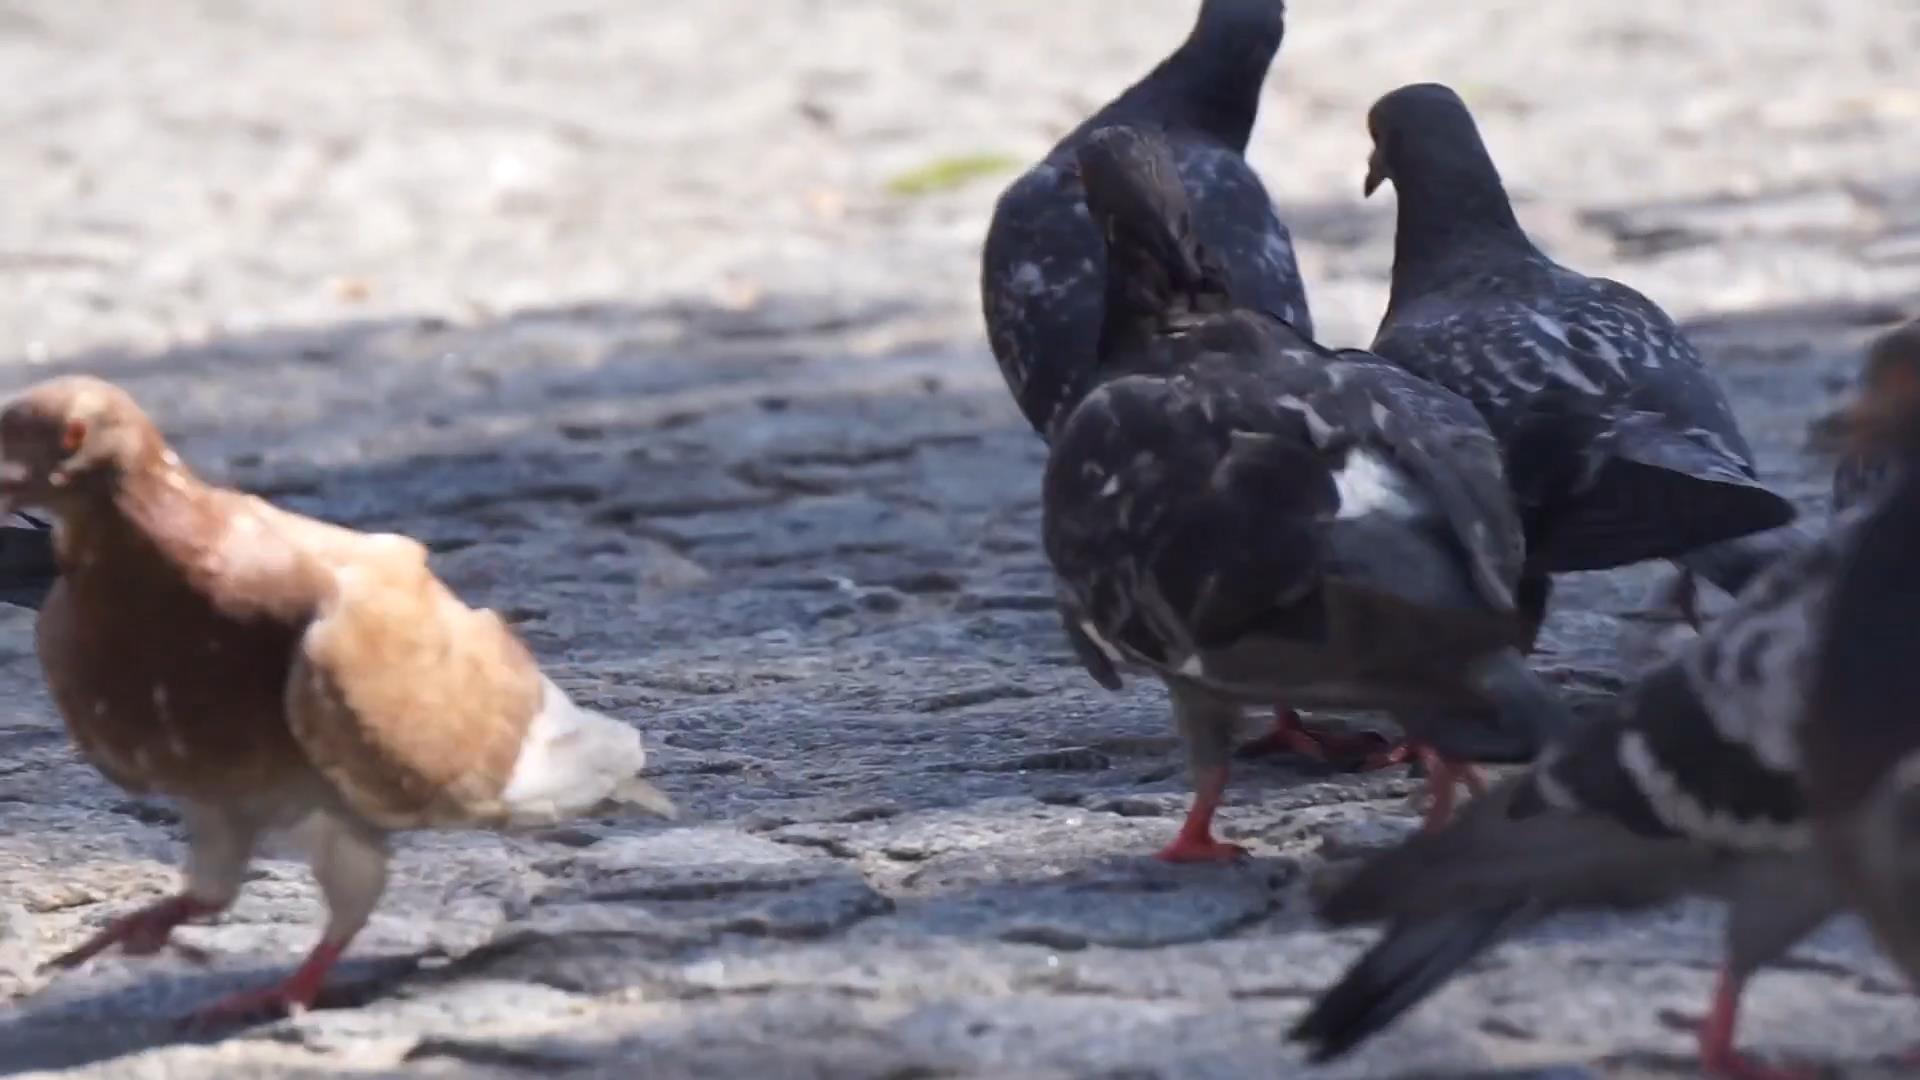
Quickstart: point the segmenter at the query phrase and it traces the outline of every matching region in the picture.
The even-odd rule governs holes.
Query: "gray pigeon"
[[[1670,317],[1641,293],[1612,280],[1584,275],[1553,262],[1532,243],[1517,221],[1500,176],[1463,101],[1445,85],[1417,84],[1394,90],[1374,104],[1367,118],[1374,145],[1364,192],[1391,179],[1399,199],[1390,303],[1373,344],[1374,352],[1473,401],[1504,445],[1527,536],[1529,593],[1544,610],[1547,574],[1619,566],[1655,558],[1671,559],[1735,594],[1761,567],[1810,541],[1797,535],[1756,536],[1793,520],[1792,505],[1757,482],[1750,449],[1720,388]]]
[[[36,610],[41,607],[59,573],[54,556],[52,527],[49,523],[26,514],[12,513],[4,524],[0,524],[0,603]],[[4,491],[5,481],[0,478],[0,491]]]
[[[1074,165],[1075,153],[1096,129],[1118,123],[1162,129],[1189,194],[1193,228],[1248,306],[1269,310],[1311,334],[1309,313],[1288,230],[1277,216],[1263,184],[1242,156],[1256,118],[1261,90],[1285,32],[1282,0],[1204,0],[1190,36],[1152,71],[1074,129],[998,198],[984,246],[980,287],[989,339],[998,364],[1023,413],[1036,431],[1047,437],[1059,415],[1087,392],[1098,362],[1094,346],[1101,322],[1105,261],[1099,232],[1089,219]]]
[[[1284,0],[1203,0],[1187,40],[1142,78],[1080,124],[1003,192],[996,204],[983,250],[981,292],[989,341],[1003,375],[1028,422],[1044,437],[1097,380],[1096,342],[1102,319],[1106,260],[1099,231],[1088,216],[1074,156],[1097,128],[1122,124],[1162,131],[1188,195],[1191,226],[1245,306],[1276,314],[1310,337],[1311,318],[1291,239],[1260,179],[1244,158],[1265,80],[1285,34]],[[1284,750],[1326,759],[1364,756],[1372,742],[1307,731],[1299,714],[1281,702],[1270,734],[1243,749],[1249,754]]]
[[[1867,920],[1886,951],[1920,989],[1920,712],[1920,621],[1914,608],[1920,581],[1920,470],[1912,465],[1920,449],[1920,397],[1905,400],[1902,439],[1894,481],[1859,529],[1853,549],[1834,589],[1827,616],[1827,631],[1815,663],[1808,721],[1801,736],[1807,794],[1821,842],[1842,894]]]
[[[1077,152],[1090,210],[1108,240],[1104,313],[1097,335],[1097,383],[1057,426],[1043,486],[1043,538],[1057,578],[1064,625],[1094,678],[1118,689],[1120,664],[1147,668],[1167,683],[1197,791],[1186,825],[1161,857],[1181,861],[1236,857],[1240,849],[1213,840],[1210,821],[1228,778],[1228,742],[1243,704],[1286,699],[1331,706],[1391,709],[1440,769],[1431,773],[1436,821],[1446,815],[1455,777],[1450,762],[1529,760],[1569,719],[1557,696],[1528,669],[1515,647],[1526,631],[1511,592],[1524,554],[1496,443],[1471,405],[1361,351],[1328,351],[1279,317],[1239,303],[1194,232],[1170,145],[1153,130],[1116,127],[1093,133]]]
[[[1829,535],[1768,567],[1686,652],[1649,673],[1607,721],[1590,724],[1544,754],[1532,769],[1473,803],[1445,830],[1419,835],[1366,863],[1325,900],[1320,914],[1334,925],[1385,923],[1385,935],[1312,1008],[1290,1037],[1313,1045],[1317,1061],[1344,1053],[1423,1000],[1479,954],[1514,932],[1564,910],[1649,907],[1689,894],[1717,897],[1729,905],[1726,960],[1700,1039],[1701,1066],[1713,1075],[1757,1078],[1773,1074],[1737,1055],[1732,1043],[1739,997],[1746,980],[1844,905],[1811,840],[1798,736],[1809,698],[1809,678],[1831,590],[1861,517],[1856,513],[1839,521]]]

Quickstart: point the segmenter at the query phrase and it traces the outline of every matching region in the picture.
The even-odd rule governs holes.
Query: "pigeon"
[[[1243,157],[1257,114],[1260,92],[1285,33],[1283,0],[1204,0],[1188,39],[1151,71],[1073,130],[999,196],[983,247],[981,292],[988,337],[997,362],[1027,421],[1045,438],[1066,409],[1083,397],[1097,371],[1095,343],[1102,320],[1105,262],[1099,232],[1087,215],[1074,164],[1076,152],[1098,128],[1120,124],[1163,129],[1191,199],[1190,212],[1199,238],[1234,278],[1247,304],[1267,308],[1311,333],[1307,302],[1287,227],[1280,221],[1261,181]]]
[[[1783,1075],[1737,1054],[1733,1041],[1739,996],[1748,979],[1845,906],[1813,843],[1798,731],[1808,711],[1812,666],[1831,591],[1860,521],[1858,514],[1839,519],[1827,535],[1773,563],[1682,653],[1646,674],[1608,717],[1586,723],[1527,770],[1472,803],[1445,829],[1420,834],[1364,863],[1322,901],[1319,914],[1334,926],[1385,923],[1382,938],[1318,999],[1290,1034],[1323,1061],[1345,1053],[1424,999],[1479,955],[1510,935],[1566,910],[1644,908],[1690,894],[1718,898],[1729,904],[1724,965],[1699,1040],[1702,1067],[1712,1075],[1750,1080]]]
[[[1239,304],[1195,232],[1172,145],[1152,129],[1115,126],[1091,134],[1077,151],[1089,209],[1108,241],[1105,304],[1098,336],[1098,382],[1058,425],[1043,480],[1043,536],[1068,634],[1095,680],[1118,689],[1121,665],[1148,669],[1167,684],[1176,724],[1185,740],[1196,795],[1183,828],[1160,856],[1173,862],[1236,859],[1242,849],[1213,839],[1211,823],[1228,778],[1227,745],[1244,703],[1289,699],[1337,707],[1392,708],[1429,764],[1436,819],[1448,814],[1457,760],[1528,760],[1570,720],[1556,694],[1529,670],[1516,649],[1525,630],[1512,593],[1524,552],[1496,441],[1469,404],[1359,350],[1325,350],[1281,317]]]
[[[0,504],[50,510],[61,573],[37,619],[37,651],[51,695],[82,757],[119,787],[176,801],[188,833],[187,877],[180,893],[120,918],[49,966],[69,969],[116,945],[133,956],[154,953],[185,921],[222,912],[235,900],[259,837],[284,830],[304,839],[330,916],[319,943],[289,979],[218,1000],[187,1019],[197,1025],[311,1007],[332,965],[366,922],[385,888],[389,832],[422,828],[540,826],[610,805],[671,815],[672,801],[639,775],[646,757],[636,729],[571,702],[496,613],[466,607],[427,568],[425,547],[402,536],[360,533],[277,509],[257,498],[211,486],[191,472],[128,393],[100,379],[70,375],[32,385],[0,408]]]
[[[1761,568],[1812,541],[1810,537],[1763,535],[1794,520],[1793,505],[1758,482],[1748,444],[1721,389],[1671,318],[1647,297],[1616,281],[1584,275],[1553,262],[1532,243],[1517,221],[1502,181],[1463,100],[1445,85],[1414,84],[1387,93],[1368,112],[1373,148],[1363,190],[1367,196],[1391,179],[1399,200],[1389,304],[1371,347],[1376,353],[1470,400],[1479,408],[1504,446],[1527,537],[1529,592],[1545,608],[1548,575],[1666,558],[1735,595]]]
[[[1888,445],[1902,416],[1910,415],[1916,403],[1920,403],[1920,318],[1878,336],[1869,347],[1856,399],[1842,414],[1824,424],[1822,443],[1838,442],[1840,451],[1832,484],[1831,505],[1836,514],[1876,498],[1895,485],[1900,457],[1897,447]]]
[[[53,535],[50,523],[30,515],[16,512],[7,516],[11,519],[0,525],[0,602],[37,611],[44,602],[58,574],[53,547]]]
[[[1271,311],[1311,336],[1311,317],[1289,230],[1278,216],[1263,183],[1243,157],[1257,114],[1261,90],[1285,33],[1285,6],[1282,0],[1203,0],[1189,37],[1153,70],[1075,128],[999,196],[983,248],[981,294],[989,340],[1002,374],[1027,420],[1043,438],[1092,385],[1098,362],[1095,346],[1103,314],[1105,260],[1100,233],[1087,215],[1075,154],[1099,128],[1120,124],[1157,128],[1164,134],[1187,190],[1193,228],[1249,306]],[[1308,731],[1296,710],[1277,705],[1271,732],[1242,749],[1249,755],[1289,750],[1323,760],[1363,757],[1371,743]]]
[[[1848,905],[1865,917],[1882,946],[1920,989],[1920,721],[1913,708],[1920,695],[1920,620],[1915,617],[1913,598],[1920,595],[1920,488],[1920,398],[1910,394],[1895,404],[1869,390],[1868,399],[1881,419],[1893,421],[1880,448],[1894,476],[1868,506],[1849,557],[1835,585],[1814,667],[1808,717],[1801,734],[1806,792],[1821,846]],[[1908,349],[1916,342],[1911,325],[1898,336]],[[1892,362],[1911,380],[1911,363],[1905,359]],[[1920,1065],[1920,1050],[1908,1059]]]

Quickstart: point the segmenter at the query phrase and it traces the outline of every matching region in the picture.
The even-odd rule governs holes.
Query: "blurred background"
[[[0,158],[0,352],[39,362],[110,342],[143,348],[278,323],[424,311],[458,318],[563,302],[695,297],[740,307],[783,292],[904,301],[952,336],[976,336],[975,258],[994,194],[1068,126],[1144,70],[1186,32],[1194,5],[1183,0],[711,0],[707,2],[344,0],[316,6],[262,0],[62,1],[0,4],[0,69],[8,74]],[[1340,345],[1368,336],[1383,304],[1392,194],[1361,202],[1367,104],[1395,84],[1432,79],[1453,84],[1475,109],[1528,227],[1551,249],[1587,269],[1631,268],[1631,279],[1682,316],[1799,301],[1909,294],[1920,277],[1920,96],[1908,64],[1920,44],[1920,6],[1908,0],[1752,0],[1713,10],[1659,1],[1296,0],[1250,153],[1295,228],[1317,317]]]

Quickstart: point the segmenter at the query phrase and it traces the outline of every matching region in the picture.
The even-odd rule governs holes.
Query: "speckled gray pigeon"
[[[1291,1037],[1314,1045],[1317,1061],[1344,1053],[1412,1008],[1480,954],[1508,935],[1563,910],[1650,907],[1689,893],[1717,897],[1729,903],[1725,964],[1700,1036],[1702,1067],[1716,1076],[1758,1078],[1777,1074],[1738,1055],[1733,1048],[1737,1005],[1744,982],[1844,905],[1814,846],[1802,781],[1799,727],[1807,713],[1810,673],[1831,590],[1861,518],[1842,518],[1828,535],[1768,567],[1687,651],[1644,676],[1613,718],[1585,725],[1531,768],[1472,804],[1446,829],[1419,835],[1366,863],[1322,902],[1321,915],[1335,925],[1385,923],[1385,935],[1303,1017]]]
[[[1228,742],[1243,704],[1276,700],[1393,710],[1433,763],[1434,820],[1447,815],[1457,760],[1527,760],[1570,720],[1555,693],[1531,673],[1514,647],[1526,631],[1512,595],[1523,552],[1495,441],[1471,405],[1361,351],[1327,351],[1281,318],[1238,303],[1193,232],[1177,166],[1168,143],[1151,130],[1114,127],[1090,134],[1077,152],[1090,210],[1107,239],[1105,311],[1097,336],[1097,384],[1058,425],[1043,484],[1043,543],[1057,576],[1064,623],[1094,678],[1117,689],[1120,663],[1146,667],[1167,683],[1197,790],[1187,822],[1163,859],[1235,858],[1241,849],[1214,841],[1210,822],[1228,777]]]
[[[1888,459],[1897,463],[1889,488],[1870,509],[1832,593],[1824,639],[1816,659],[1809,719],[1801,735],[1806,787],[1822,845],[1843,896],[1867,919],[1879,942],[1920,989],[1920,710],[1920,620],[1913,606],[1920,590],[1920,475],[1913,462],[1920,448],[1920,396],[1905,399],[1898,447],[1888,447]],[[1920,1050],[1911,1060],[1920,1067]]]
[[[51,524],[26,514],[12,513],[0,527],[0,603],[37,610],[41,607],[57,577],[58,571],[54,556]]]
[[[1529,594],[1546,603],[1545,575],[1668,558],[1735,594],[1762,566],[1809,541],[1754,536],[1792,521],[1792,505],[1757,482],[1750,451],[1723,392],[1673,321],[1651,300],[1621,283],[1578,273],[1547,258],[1523,232],[1471,114],[1454,90],[1433,83],[1395,89],[1375,103],[1367,118],[1374,145],[1364,192],[1391,179],[1399,199],[1390,302],[1373,344],[1373,351],[1473,401],[1502,442],[1528,537]]]
[[[1088,218],[1074,164],[1075,152],[1095,129],[1117,123],[1163,129],[1190,196],[1192,226],[1248,306],[1269,310],[1311,334],[1307,302],[1289,236],[1260,180],[1243,156],[1257,113],[1261,89],[1285,33],[1283,0],[1204,0],[1189,37],[1149,73],[1079,125],[999,197],[983,248],[981,291],[989,340],[1000,369],[1029,423],[1045,437],[1064,408],[1084,396],[1096,367],[1095,341],[1101,321],[1105,263],[1099,232]]]

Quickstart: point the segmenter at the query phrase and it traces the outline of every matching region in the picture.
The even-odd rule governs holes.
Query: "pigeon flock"
[[[1379,925],[1379,938],[1291,1029],[1316,1062],[1344,1054],[1412,1009],[1491,947],[1565,911],[1642,908],[1701,895],[1726,904],[1725,961],[1698,1038],[1701,1069],[1719,1078],[1796,1076],[1738,1053],[1737,1010],[1744,983],[1836,913],[1859,913],[1896,966],[1920,981],[1920,716],[1920,633],[1905,586],[1920,584],[1920,321],[1877,339],[1849,407],[1822,427],[1837,457],[1831,520],[1817,530],[1761,482],[1727,396],[1672,318],[1637,290],[1557,264],[1526,236],[1465,101],[1437,83],[1394,88],[1370,109],[1363,195],[1391,183],[1398,199],[1390,301],[1366,349],[1318,342],[1288,229],[1244,154],[1285,28],[1282,0],[1202,0],[1192,33],[1163,61],[1064,137],[999,197],[981,256],[987,340],[1022,414],[1048,446],[1041,521],[1062,630],[1089,676],[1112,691],[1132,672],[1164,683],[1194,789],[1188,817],[1157,857],[1177,864],[1241,859],[1213,830],[1245,708],[1273,709],[1273,730],[1240,752],[1293,753],[1361,770],[1417,762],[1427,777],[1425,826],[1400,844],[1333,870],[1316,912],[1329,925]],[[37,658],[78,752],[116,786],[176,802],[190,839],[181,891],[119,918],[48,966],[70,969],[111,948],[142,956],[169,946],[172,929],[232,905],[260,839],[284,831],[304,839],[329,918],[307,960],[281,983],[216,1001],[187,1018],[196,1025],[306,1009],[381,898],[394,831],[539,826],[615,807],[671,818],[675,804],[647,780],[640,732],[570,701],[498,615],[466,606],[434,575],[413,539],[345,530],[200,481],[128,393],[100,379],[68,375],[31,385],[0,407],[0,601],[37,610]],[[1558,574],[1665,559],[1734,598],[1696,633],[1597,715],[1576,715],[1529,662]],[[1309,727],[1297,708],[1382,710],[1401,731],[1399,743]],[[1479,765],[1523,766],[1489,783]]]

